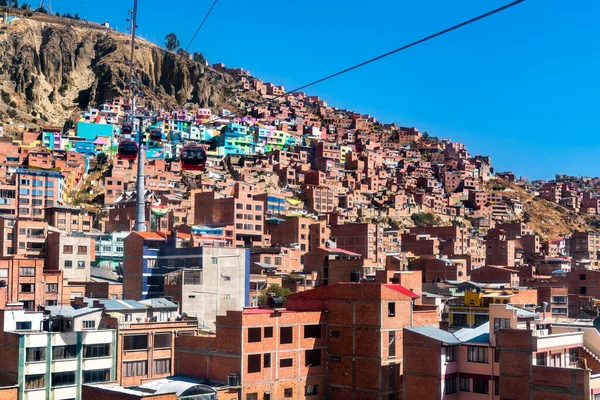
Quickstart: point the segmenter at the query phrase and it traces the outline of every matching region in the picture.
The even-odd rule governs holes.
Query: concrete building
[[[51,270],[59,270],[63,272],[63,278],[67,281],[90,281],[92,264],[95,260],[95,245],[94,240],[81,234],[76,234],[70,235],[63,232],[49,232],[47,240],[47,252],[45,268]]]
[[[249,292],[250,255],[248,249],[218,247],[196,246],[178,236],[167,237],[154,233],[133,232],[125,240],[124,277],[124,298],[140,300],[161,297],[168,295],[185,303],[185,312],[197,314],[200,322],[209,327],[214,327],[215,315],[222,315],[228,310],[238,310],[248,304]],[[182,269],[188,270],[182,275],[171,273]],[[194,278],[186,283],[185,276]],[[184,294],[188,299],[183,299]]]
[[[94,219],[93,215],[87,212],[86,208],[61,206],[56,206],[54,207],[50,207],[46,209],[46,221],[52,226],[58,229],[68,232],[76,231],[81,232],[91,232]]]
[[[63,175],[59,172],[44,170],[32,170],[25,168],[18,168],[16,174],[16,184],[18,192],[18,217],[23,218],[31,218],[41,220],[45,220],[45,207],[52,207],[62,204],[63,188]]]
[[[0,334],[0,349],[3,355],[2,365],[0,369],[0,383],[5,384],[19,384],[19,399],[81,399],[81,384],[114,381],[116,370],[116,331],[112,329],[99,329],[102,310],[93,308],[78,310],[68,307],[57,306],[48,308],[48,314],[37,312],[26,312],[20,303],[10,303],[0,313],[0,320],[3,328]]]

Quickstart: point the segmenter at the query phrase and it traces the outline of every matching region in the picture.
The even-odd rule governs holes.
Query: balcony
[[[535,331],[540,333],[535,338],[537,345],[537,351],[540,352],[555,348],[565,348],[578,347],[582,346],[583,342],[583,332],[574,332],[555,334],[547,335],[543,335],[543,331]]]

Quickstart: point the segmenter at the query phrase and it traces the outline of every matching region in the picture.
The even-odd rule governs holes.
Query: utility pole
[[[136,198],[136,215],[134,231],[142,232],[146,231],[145,214],[145,189],[143,135],[143,123],[144,119],[143,115],[136,116],[136,92],[135,87],[136,83],[134,74],[135,70],[134,66],[135,62],[135,34],[137,19],[137,6],[138,0],[134,0],[134,5],[131,20],[131,47],[130,70],[131,111],[131,121],[133,128],[135,125],[135,119],[138,118],[138,127],[137,131],[138,139],[138,154]]]

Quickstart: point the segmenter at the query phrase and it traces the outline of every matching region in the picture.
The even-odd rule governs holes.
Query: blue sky
[[[434,135],[464,142],[472,154],[489,154],[497,171],[510,170],[533,179],[552,179],[555,173],[600,176],[595,157],[600,154],[599,122],[600,108],[600,25],[596,22],[600,11],[600,0],[528,0],[507,11],[306,90],[309,94],[318,95],[333,105],[373,115],[382,121],[417,127]],[[291,89],[430,34],[509,2],[493,0],[419,0],[373,0],[368,2],[352,0],[259,0],[220,0],[189,50],[202,52],[211,63],[219,62],[247,69],[255,76]],[[143,37],[162,45],[166,33],[175,32],[185,47],[214,0],[183,0],[171,2],[139,0],[139,31]],[[127,10],[134,1],[113,0],[91,1],[52,0],[53,11],[74,13],[124,30]]]

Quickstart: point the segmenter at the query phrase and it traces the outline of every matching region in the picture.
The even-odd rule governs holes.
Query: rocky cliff
[[[0,88],[2,92],[1,113],[13,109],[17,111],[15,119],[26,122],[61,124],[72,114],[79,109],[97,105],[116,96],[128,96],[128,86],[130,46],[128,36],[96,25],[71,22],[60,18],[34,16],[30,18],[23,17],[0,29]],[[134,65],[142,85],[143,101],[152,106],[169,109],[191,105],[214,108],[227,107],[237,108],[232,102],[233,78],[203,64],[192,61],[187,55],[176,55],[148,42],[140,41]]]

